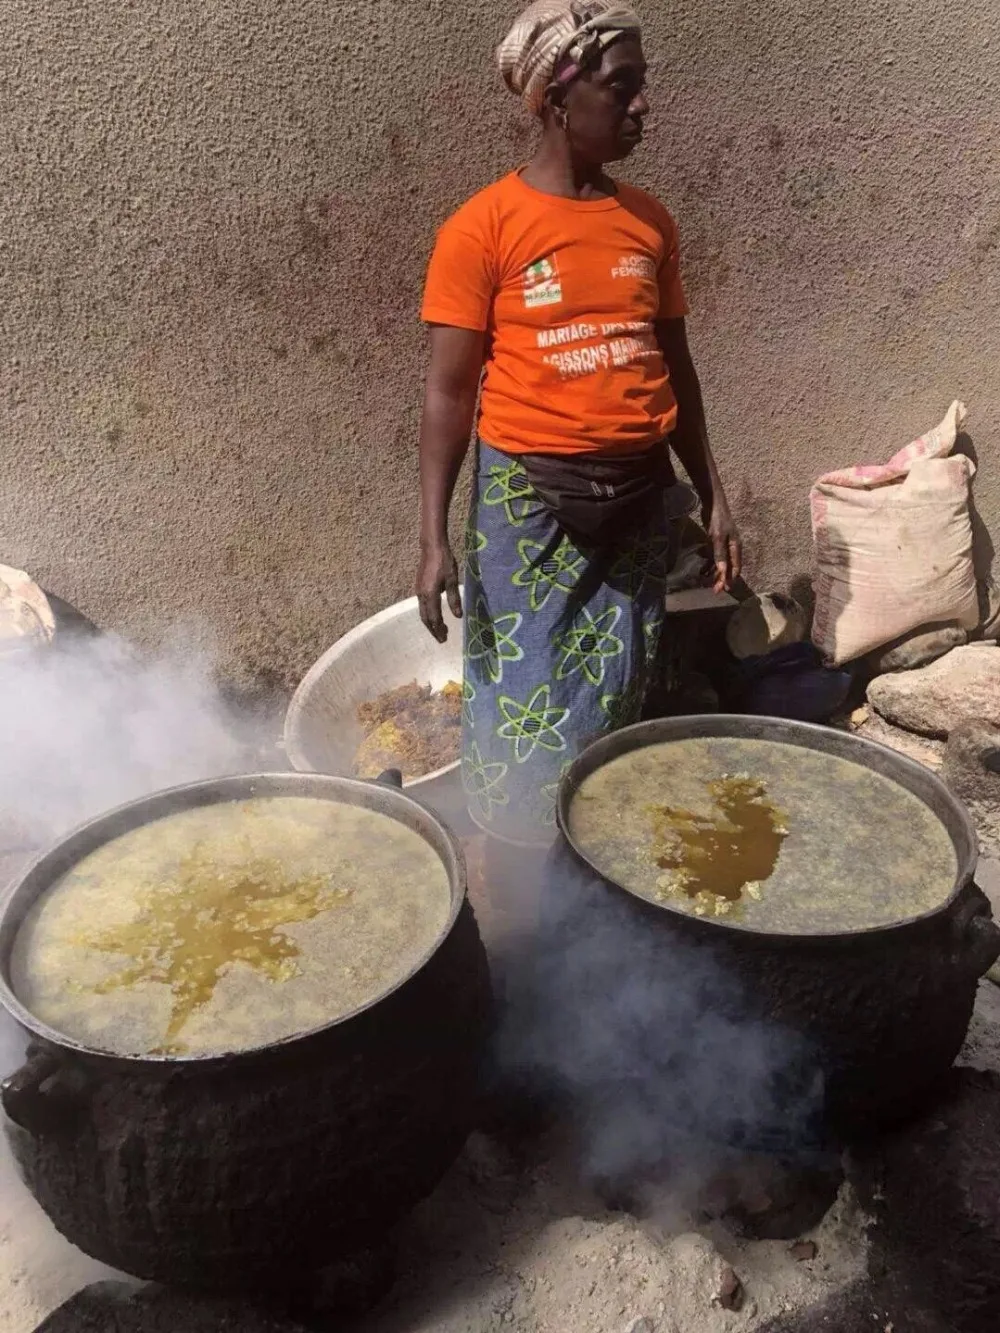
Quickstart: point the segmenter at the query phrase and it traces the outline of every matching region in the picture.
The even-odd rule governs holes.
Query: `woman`
[[[458,572],[448,539],[448,508],[469,440],[482,378],[477,454],[466,552],[463,780],[471,818],[485,831],[519,845],[545,844],[553,838],[555,789],[572,759],[594,735],[637,721],[661,634],[671,529],[664,492],[676,484],[665,443],[668,437],[697,491],[714,547],[718,588],[728,587],[740,569],[740,545],[707,439],[699,382],[688,349],[675,220],[653,197],[608,177],[604,165],[627,158],[640,142],[648,109],[639,23],[633,12],[608,0],[539,0],[522,15],[497,51],[503,77],[541,120],[541,142],[530,164],[477,195],[442,227],[431,260],[422,315],[431,328],[431,351],[420,443],[421,549],[417,588],[424,625],[443,641],[442,594],[455,616],[461,615]]]

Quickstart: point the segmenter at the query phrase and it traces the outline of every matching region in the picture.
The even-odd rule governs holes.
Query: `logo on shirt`
[[[649,256],[633,254],[622,256],[611,270],[611,278],[616,279],[631,278],[656,279],[656,264]]]
[[[523,274],[524,307],[531,309],[561,303],[563,296],[558,270],[554,256],[548,256],[526,267]]]

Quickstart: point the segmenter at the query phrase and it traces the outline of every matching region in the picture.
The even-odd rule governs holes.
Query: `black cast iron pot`
[[[0,918],[0,1000],[30,1038],[26,1063],[1,1088],[8,1133],[23,1179],[60,1232],[89,1255],[137,1277],[216,1291],[293,1288],[314,1272],[382,1240],[395,1222],[432,1190],[457,1155],[473,1123],[479,1065],[490,1022],[491,995],[485,954],[466,894],[465,862],[454,838],[430,812],[391,786],[318,775],[282,774],[225,778],[163,792],[104,815],[72,834],[27,871],[6,900]],[[428,841],[448,870],[452,907],[446,926],[423,962],[386,995],[325,1027],[260,1049],[201,1058],[111,1056],[61,1036],[22,1007],[10,986],[10,956],[17,929],[33,902],[83,856],[132,828],[192,806],[270,795],[311,797],[356,805],[394,817]]]
[[[786,1033],[796,1052],[787,1097],[801,1100],[808,1088],[819,1088],[818,1137],[836,1142],[867,1134],[916,1112],[949,1069],[962,1047],[971,1018],[978,981],[1000,955],[1000,928],[993,922],[988,901],[974,882],[978,843],[968,812],[934,774],[896,752],[840,731],[796,722],[747,716],[712,715],[648,721],[601,738],[584,751],[567,772],[560,787],[557,815],[561,838],[552,857],[545,929],[554,940],[592,940],[597,929],[606,929],[608,912],[618,913],[618,929],[630,931],[637,967],[650,940],[657,951],[650,974],[676,979],[676,989],[697,987],[733,1031]],[[652,903],[601,877],[573,840],[569,822],[570,805],[582,780],[613,759],[637,748],[700,736],[775,741],[836,756],[871,769],[901,785],[930,807],[949,833],[957,855],[957,874],[950,894],[938,910],[893,925],[838,934],[795,935],[762,933],[725,919],[694,917],[666,903]],[[726,1090],[726,1068],[720,1067],[703,1080],[718,1095]],[[723,1063],[740,1047],[737,1039],[719,1058]],[[697,1024],[698,1007],[688,1004],[687,1021]],[[776,1126],[749,1126],[750,1135]],[[783,1115],[780,1094],[773,1115]],[[651,1028],[650,1046],[659,1039]]]

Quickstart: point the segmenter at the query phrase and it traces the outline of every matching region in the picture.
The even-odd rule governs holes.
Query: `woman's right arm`
[[[449,607],[456,617],[462,616],[458,571],[448,538],[448,515],[452,495],[469,444],[485,349],[485,333],[449,326],[433,326],[430,333],[430,362],[426,384],[419,450],[421,502],[420,525],[420,557],[416,585],[421,619],[434,638],[443,643],[449,633],[442,614],[441,595],[447,595]]]

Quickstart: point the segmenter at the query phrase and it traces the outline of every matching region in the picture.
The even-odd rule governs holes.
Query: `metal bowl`
[[[416,681],[438,690],[450,680],[462,680],[462,627],[445,606],[442,611],[450,633],[445,644],[438,644],[420,622],[417,597],[396,603],[358,625],[329,648],[307,673],[293,696],[285,718],[284,739],[288,759],[297,771],[353,776],[355,756],[364,734],[357,718],[357,706],[393,689]],[[410,793],[448,818],[462,805],[458,760],[440,769],[404,784]]]

